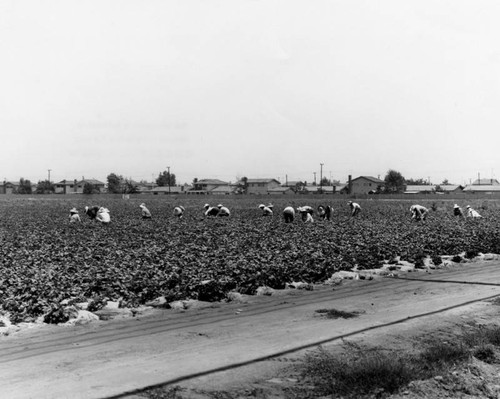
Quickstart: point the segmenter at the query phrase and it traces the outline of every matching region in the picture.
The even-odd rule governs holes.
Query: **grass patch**
[[[346,319],[358,317],[361,312],[357,311],[354,311],[350,312],[334,309],[319,309],[315,312],[324,315],[326,318],[331,319],[335,319],[342,318]]]
[[[399,353],[378,348],[366,348],[350,346],[345,352],[340,355],[331,353],[322,348],[306,356],[302,370],[303,376],[315,386],[315,395],[333,395],[348,398],[355,398],[366,395],[393,394],[412,381],[430,378],[441,373],[452,365],[468,361],[471,355],[469,349],[463,344],[454,345],[446,343],[436,342],[417,354]]]
[[[497,298],[492,299],[490,302],[494,305],[500,306],[500,297],[495,297]]]
[[[177,385],[173,387],[167,387],[153,388],[137,396],[143,397],[146,399],[181,399],[185,398],[180,394],[185,390]]]
[[[364,397],[382,397],[396,393],[407,386],[412,381],[428,379],[438,375],[444,375],[453,367],[467,364],[474,357],[487,363],[494,363],[498,361],[497,353],[500,347],[500,326],[477,326],[446,342],[436,338],[431,338],[422,344],[424,349],[416,352],[391,350],[375,347],[362,346],[347,341],[342,353],[332,353],[321,347],[307,354],[299,367],[303,380],[300,386],[284,388],[283,393],[287,399],[311,399],[319,396],[338,397],[349,399]],[[142,394],[146,399],[184,399],[183,389],[176,387],[156,388]],[[317,313],[327,315],[331,314],[333,318],[344,317],[356,317],[359,312],[346,312],[333,309],[318,309]],[[203,393],[211,399],[232,399],[232,392],[213,391]],[[265,398],[265,392],[255,392],[255,397]]]
[[[313,383],[317,395],[327,395],[334,394],[340,396],[353,398],[372,393],[383,392],[394,392],[420,375],[424,372],[411,357],[398,355],[381,350],[372,350],[364,352],[360,350],[353,351],[351,350],[341,355],[332,354],[321,348],[319,350],[306,356],[303,372],[305,377]]]

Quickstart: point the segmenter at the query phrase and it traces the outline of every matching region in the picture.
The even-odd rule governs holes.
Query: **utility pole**
[[[321,163],[320,164],[320,194],[322,194],[322,173],[323,165],[325,164]]]
[[[48,180],[50,184],[50,175],[51,169],[48,169]]]
[[[313,172],[314,176],[314,185],[316,185],[316,172]]]
[[[169,196],[171,191],[170,188],[170,166],[167,166],[168,172],[168,188]]]

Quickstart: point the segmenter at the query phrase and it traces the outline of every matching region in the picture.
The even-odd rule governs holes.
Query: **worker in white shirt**
[[[305,207],[298,207],[297,210],[301,215],[302,221],[305,223],[311,223],[314,221],[312,216],[311,211],[312,208],[307,206],[303,206]]]
[[[476,218],[482,218],[482,217],[477,211],[470,207],[470,205],[467,205],[467,217]]]
[[[69,217],[70,223],[81,222],[81,220],[78,211],[74,206],[70,211],[70,215]]]
[[[361,208],[359,204],[355,202],[351,201],[349,201],[348,204],[351,210],[351,216],[354,217],[360,213],[361,212]]]
[[[96,220],[103,224],[109,224],[110,222],[110,212],[107,208],[101,207],[100,207],[98,211],[96,216]]]
[[[262,211],[262,215],[265,216],[272,216],[273,214],[273,210],[272,212],[273,205],[269,204],[269,205],[260,204],[259,207]]]
[[[142,218],[145,219],[151,219],[152,217],[151,213],[147,207],[146,207],[145,203],[142,203],[139,207],[141,208],[142,214]]]
[[[426,220],[429,210],[425,207],[417,204],[411,206],[410,209],[411,214],[413,219],[417,221],[424,220]]]

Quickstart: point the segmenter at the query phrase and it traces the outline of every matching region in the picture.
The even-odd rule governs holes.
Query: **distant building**
[[[477,179],[471,184],[475,186],[477,185],[494,186],[500,186],[500,181],[499,183],[497,179],[489,178],[485,178],[481,179]]]
[[[215,195],[227,195],[234,194],[235,192],[236,186],[227,185],[220,185],[222,186],[218,186],[209,191],[210,194]]]
[[[272,195],[281,195],[294,194],[294,190],[290,187],[277,187],[269,189],[268,188],[267,194]]]
[[[55,191],[53,191],[57,194],[69,194],[76,193],[77,180],[63,180],[59,182],[54,184]]]
[[[189,189],[189,185],[188,187],[182,186],[158,186],[151,189],[142,191],[140,192],[145,194],[162,195],[168,195],[185,194]]]
[[[427,194],[431,193],[435,191],[435,185],[407,185],[404,192],[406,194],[423,194],[427,193]]]
[[[270,189],[276,188],[281,186],[281,184],[278,180],[271,178],[257,178],[253,179],[247,179],[247,194],[267,194]]]
[[[82,179],[76,183],[76,193],[82,193],[84,192],[84,188],[86,184],[92,184],[95,190],[100,192],[104,192],[106,184],[95,179]]]
[[[469,193],[478,193],[489,194],[500,193],[500,185],[476,185],[472,184],[474,185],[469,185],[464,188],[462,192]]]
[[[193,183],[193,190],[196,191],[202,191],[209,192],[213,190],[215,188],[221,186],[225,186],[229,187],[230,183],[226,182],[216,179],[203,179],[201,180],[196,181],[198,182]]]
[[[326,185],[320,186],[318,185],[314,186],[310,185],[312,186],[305,186],[302,191],[302,193],[307,194],[331,194],[338,193],[337,188],[339,186],[324,186]]]
[[[462,192],[464,186],[458,185],[407,185],[404,194],[426,194],[437,193],[446,194],[453,193]]]
[[[19,182],[16,182],[4,181],[2,185],[0,187],[0,194],[15,194],[17,190],[19,187]]]
[[[369,176],[360,176],[351,180],[351,194],[366,194],[375,193],[383,188],[385,182],[377,178]]]
[[[437,185],[436,187],[436,191],[440,191],[446,193],[455,193],[462,192],[464,188],[464,186],[458,185]]]

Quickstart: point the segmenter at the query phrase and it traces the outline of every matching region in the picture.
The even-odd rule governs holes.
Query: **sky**
[[[499,150],[500,146],[500,2],[493,0],[376,0],[45,0],[3,0],[0,4],[0,179],[15,181],[22,177],[32,181],[95,178],[104,182],[110,172],[137,180],[150,180],[169,167],[180,184],[194,179],[215,178],[233,182],[240,177],[311,181],[322,176],[342,181],[362,175],[384,178],[389,169],[397,170],[406,178],[425,178],[436,184],[448,179],[450,183],[465,184],[476,178],[500,178]]]

